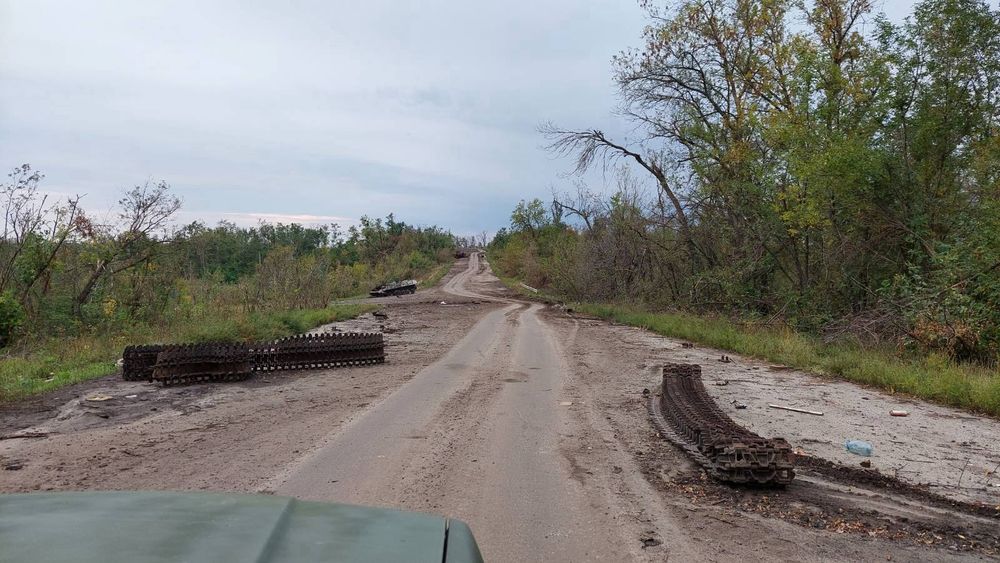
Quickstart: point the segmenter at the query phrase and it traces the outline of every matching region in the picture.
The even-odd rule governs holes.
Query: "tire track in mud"
[[[305,498],[430,510],[464,519],[472,526],[487,560],[618,560],[624,554],[639,555],[639,539],[626,537],[606,494],[589,492],[561,444],[563,436],[587,434],[563,407],[566,383],[572,379],[564,353],[538,313],[542,306],[516,302],[487,315],[439,361],[429,366],[391,396],[348,423],[299,464],[288,469],[274,484],[274,492]],[[460,285],[445,288],[462,296],[479,297],[464,286],[472,276],[489,276],[473,259],[465,276],[455,276]]]

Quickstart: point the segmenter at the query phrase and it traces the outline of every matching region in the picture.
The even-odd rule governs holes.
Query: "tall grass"
[[[419,287],[423,289],[431,288],[437,285],[440,281],[450,270],[453,266],[455,262],[447,262],[445,263],[439,264],[429,271],[425,277],[419,282]]]
[[[21,347],[19,351],[0,360],[0,403],[21,399],[28,396],[112,373],[124,347],[133,344],[167,342],[241,341],[271,339],[303,332],[320,325],[355,317],[374,308],[370,305],[348,304],[335,304],[327,308],[255,313],[219,313],[175,320],[160,326],[138,325],[125,328],[118,332],[53,338],[39,338]]]
[[[574,304],[578,311],[624,324],[646,328],[661,335],[684,339],[748,356],[880,388],[895,393],[902,393],[930,401],[1000,417],[1000,372],[976,365],[958,364],[938,355],[916,358],[901,357],[892,351],[861,348],[855,345],[826,344],[815,338],[786,329],[764,328],[737,324],[727,319],[676,313],[651,313],[624,306],[597,304]]]

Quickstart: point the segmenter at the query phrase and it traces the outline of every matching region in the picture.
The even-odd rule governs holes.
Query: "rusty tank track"
[[[374,364],[383,363],[385,359],[383,334],[379,333],[321,333],[300,335],[269,342],[258,343],[252,346],[254,371],[268,371],[302,369],[312,369]]]
[[[125,347],[122,357],[122,379],[130,381],[152,380],[153,371],[159,352],[163,350],[165,346],[161,345],[139,345]]]
[[[184,344],[167,346],[158,354],[152,377],[153,380],[167,386],[208,381],[236,381],[248,379],[254,371],[249,347],[244,344]]]
[[[786,485],[794,479],[794,455],[790,445],[782,438],[765,439],[738,425],[723,413],[708,394],[701,379],[701,367],[693,364],[666,364],[663,369],[662,392],[658,401],[651,397],[649,408],[654,421],[663,436],[683,449],[712,476],[723,481],[741,484]]]
[[[320,333],[294,336],[273,341],[242,344],[218,343],[166,345],[128,346],[123,353],[122,378],[129,380],[146,380],[158,382],[164,385],[174,385],[213,381],[235,381],[248,379],[254,372],[305,369],[315,369],[376,364],[385,362],[384,339],[382,333]]]

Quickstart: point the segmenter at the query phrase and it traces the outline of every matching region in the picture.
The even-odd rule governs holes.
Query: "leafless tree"
[[[563,214],[579,217],[584,223],[588,232],[593,231],[593,219],[600,212],[599,208],[600,204],[599,199],[582,181],[576,182],[576,194],[567,193],[563,194],[556,193],[553,189],[553,206],[560,208]]]
[[[655,179],[660,190],[672,204],[681,235],[685,243],[691,246],[693,239],[689,221],[679,194],[673,187],[672,181],[665,171],[660,155],[652,151],[647,151],[645,155],[608,139],[601,130],[589,130],[577,131],[560,129],[550,123],[541,127],[541,131],[551,142],[547,148],[554,153],[563,156],[576,155],[575,173],[584,173],[599,159],[606,165],[622,159],[632,161],[650,173]]]

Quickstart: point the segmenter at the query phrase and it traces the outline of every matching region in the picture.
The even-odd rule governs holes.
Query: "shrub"
[[[12,342],[18,330],[25,320],[25,312],[20,303],[16,300],[12,294],[8,291],[0,294],[0,347],[5,346]]]

